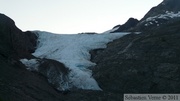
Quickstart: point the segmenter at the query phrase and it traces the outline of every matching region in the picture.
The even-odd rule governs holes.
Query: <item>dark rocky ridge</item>
[[[131,30],[134,31],[145,31],[154,29],[162,25],[167,25],[165,24],[176,22],[180,20],[179,16],[177,19],[176,17],[174,18],[162,19],[164,18],[155,18],[153,22],[153,20],[151,21],[146,21],[147,18],[157,16],[161,14],[166,14],[168,12],[178,13],[180,10],[180,1],[178,0],[164,0],[163,2],[149,10],[147,14],[143,17],[137,25],[138,26],[136,26]],[[146,26],[146,24],[148,24],[149,22],[149,26]]]
[[[35,49],[37,36],[34,34],[30,32],[23,32],[16,27],[14,21],[8,17],[2,14],[0,14],[0,98],[6,101],[34,101],[41,100],[48,101],[50,100],[57,101],[61,100],[60,95],[50,86],[49,85],[45,77],[42,76],[37,73],[33,73],[25,69],[26,67],[18,60],[21,58],[33,58],[33,57],[30,53],[34,52]]]
[[[121,25],[117,25],[114,27],[112,28],[114,29],[118,27],[118,29],[110,33],[119,32],[123,32],[127,31],[136,26],[139,22],[137,19],[133,18],[129,18],[127,22],[125,24]]]
[[[146,31],[140,34],[130,34],[123,37],[113,42],[108,44],[108,48],[102,51],[96,52],[97,54],[93,57],[92,61],[98,64],[93,68],[94,77],[100,86],[103,90],[111,92],[124,93],[180,93],[180,62],[179,64],[180,58],[180,39],[179,41],[180,35],[180,31],[179,29],[180,25],[180,21],[175,21],[177,22],[170,23],[149,31]]]
[[[115,26],[114,28],[117,27],[119,27],[119,29],[114,31],[115,32],[121,32],[125,31],[132,32],[141,32],[149,30],[151,30],[165,24],[175,22],[180,20],[179,16],[177,19],[176,17],[174,18],[169,17],[168,19],[158,18],[156,18],[151,21],[146,21],[147,18],[156,16],[166,14],[168,12],[178,13],[180,10],[180,1],[178,0],[164,0],[163,2],[149,10],[147,14],[139,21],[137,22],[136,20],[132,21],[134,20],[129,21],[129,20],[124,24],[122,26],[120,25]],[[147,25],[149,26],[146,26]]]
[[[170,11],[171,13],[171,11],[176,13],[180,11],[180,7],[179,4],[180,6],[180,1],[178,0],[165,0],[157,6],[152,8],[143,18],[142,20],[143,20],[149,17],[155,16],[159,14],[163,14],[167,11]]]
[[[1,27],[0,34],[1,32],[0,43],[1,45],[0,50],[1,54],[6,57],[21,57],[19,58],[28,57],[32,57],[28,54],[34,52],[35,49],[37,36],[34,34],[30,32],[23,32],[15,26],[15,24],[13,20],[6,16],[2,14],[0,14],[0,29]],[[15,55],[17,56],[14,56]]]

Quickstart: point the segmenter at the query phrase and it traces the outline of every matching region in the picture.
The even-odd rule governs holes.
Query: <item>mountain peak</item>
[[[133,18],[129,18],[125,24],[121,25],[117,25],[114,27],[113,28],[113,29],[117,28],[118,29],[114,31],[111,33],[116,32],[121,32],[126,31],[134,27],[139,23],[138,19]]]
[[[179,10],[180,12],[180,5],[179,7],[180,3],[180,0],[165,0],[158,5],[159,6],[154,7],[151,9],[150,10],[144,17],[143,20],[149,17],[157,16],[157,15],[166,13],[167,11],[177,13]]]

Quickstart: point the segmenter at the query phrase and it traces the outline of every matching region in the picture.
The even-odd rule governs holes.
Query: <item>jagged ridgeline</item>
[[[178,21],[180,18],[180,1],[178,0],[165,0],[157,6],[152,8],[152,9],[149,10],[147,14],[145,14],[145,15],[139,22],[138,20],[134,18],[130,18],[126,23],[122,25],[118,25],[114,27],[114,29],[116,28],[118,29],[113,32],[122,32],[126,31],[135,32],[140,32],[144,31],[151,30],[158,27],[162,25],[166,25],[168,23],[172,23]]]

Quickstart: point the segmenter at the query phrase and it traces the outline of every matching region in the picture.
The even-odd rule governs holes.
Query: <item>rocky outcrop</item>
[[[60,91],[66,91],[70,88],[68,75],[70,70],[64,66],[65,65],[57,61],[49,59],[43,59],[41,64],[39,65],[38,72],[47,78],[49,83],[55,88]]]
[[[13,20],[6,16],[2,14],[0,14],[0,33],[1,37],[0,38],[0,44],[1,44],[0,48],[0,52],[3,56],[8,57],[20,58],[27,57],[31,57],[30,53],[34,52],[35,49],[37,36],[34,34],[30,32],[23,32],[15,26],[15,24]]]
[[[137,25],[139,21],[137,19],[133,18],[129,18],[127,22],[126,23],[122,25],[118,25],[113,28],[113,29],[117,28],[118,29],[110,33],[119,32],[124,32],[129,30]]]

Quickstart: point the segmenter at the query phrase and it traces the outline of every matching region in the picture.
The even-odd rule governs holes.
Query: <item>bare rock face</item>
[[[13,50],[12,50],[13,48],[11,34],[10,35],[12,28],[8,27],[11,26],[15,23],[11,20],[11,19],[6,16],[2,14],[0,14],[0,22],[1,20],[0,25],[0,29],[1,27],[0,33],[1,37],[0,38],[0,45],[1,43],[0,51],[2,56],[5,57],[9,57],[12,53],[13,55]]]
[[[65,65],[57,61],[49,59],[43,59],[42,62],[39,67],[38,72],[40,73],[47,78],[48,82],[55,88],[60,91],[66,91],[70,88],[68,75],[70,70],[64,66]]]
[[[119,32],[129,31],[129,30],[137,25],[139,21],[137,19],[133,18],[129,18],[127,22],[126,23],[122,25],[118,25],[113,28],[113,29],[116,28],[118,29],[110,33]]]
[[[13,20],[6,16],[2,14],[0,14],[0,37],[1,35],[0,40],[1,47],[0,48],[1,54],[2,54],[6,57],[12,57],[10,56],[14,57],[13,56],[17,58],[19,57],[23,58],[24,57],[30,57],[32,56],[28,54],[32,52],[35,50],[37,36],[34,34],[30,32],[23,32],[15,26],[15,24]]]

